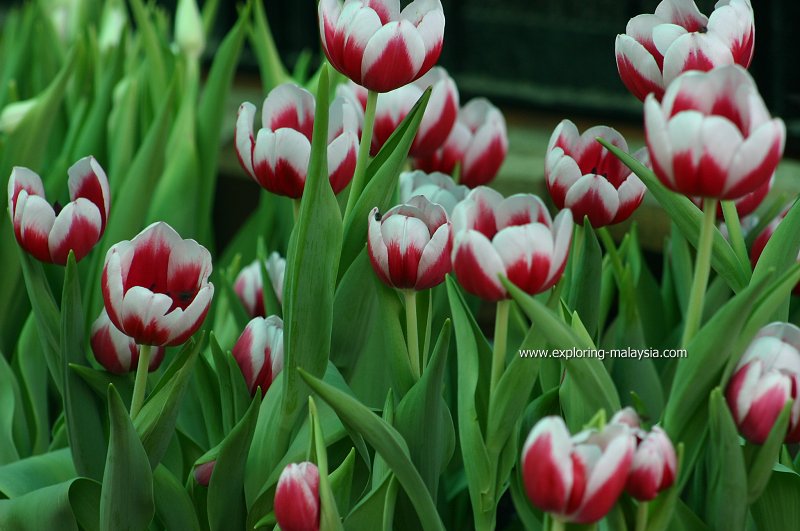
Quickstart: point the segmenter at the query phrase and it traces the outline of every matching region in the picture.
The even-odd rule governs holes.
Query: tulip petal
[[[515,194],[503,200],[498,207],[495,208],[496,224],[498,231],[510,226],[523,225],[533,223],[542,223],[549,227],[552,221],[546,207],[543,202],[538,196],[531,194]]]
[[[49,254],[53,262],[62,265],[66,264],[70,249],[74,252],[76,261],[80,260],[89,253],[98,241],[102,232],[102,214],[94,203],[87,199],[80,197],[65,206],[55,219],[49,234],[48,241]]]
[[[368,251],[371,262],[376,273],[385,284],[392,286],[392,282],[389,269],[388,249],[382,235],[381,228],[381,218],[377,208],[373,208],[368,219]]]
[[[262,127],[275,131],[284,128],[291,129],[301,133],[310,141],[313,129],[313,124],[315,112],[315,98],[310,92],[292,83],[284,83],[270,91],[264,102],[262,110]]]
[[[621,79],[626,87],[634,96],[643,102],[648,94],[653,93],[658,100],[664,95],[664,84],[662,72],[655,58],[643,45],[627,35],[618,35],[615,42],[615,52],[617,68]]]
[[[452,253],[452,231],[450,223],[444,223],[436,230],[428,243],[423,250],[419,263],[416,283],[414,287],[417,290],[427,289],[437,285],[443,282],[445,277],[452,269],[451,255]]]
[[[27,191],[22,190],[17,197],[14,221],[15,232],[20,245],[37,259],[44,262],[51,262],[48,240],[50,232],[55,222],[55,213],[52,206],[42,197],[35,195],[28,195]]]
[[[620,199],[617,190],[604,178],[594,174],[587,174],[580,178],[569,190],[566,197],[564,206],[571,210],[576,219],[581,222],[587,215],[593,227],[599,227],[609,225],[615,218],[620,206]]]
[[[68,169],[68,185],[70,197],[73,201],[78,198],[85,198],[92,202],[97,208],[101,216],[101,234],[105,227],[110,209],[110,195],[109,186],[106,174],[94,157],[89,156],[79,160]]]
[[[574,482],[573,465],[570,455],[573,447],[569,434],[563,420],[559,417],[546,417],[535,425],[525,442],[522,453],[522,474],[527,495],[542,510],[562,514],[567,506]]]
[[[415,79],[420,71],[426,58],[425,43],[416,28],[407,19],[385,25],[376,32],[369,40],[364,51],[361,69],[362,79],[362,85],[372,90],[383,92],[399,87]]]
[[[758,128],[746,139],[740,145],[731,162],[727,193],[731,197],[739,197],[756,189],[767,181],[774,172],[783,152],[786,133],[785,125],[781,119],[774,119]]]
[[[496,301],[507,297],[506,291],[500,282],[498,276],[507,274],[502,260],[488,238],[476,230],[468,230],[456,236],[452,260],[454,273],[462,287],[468,292],[490,301]]]
[[[254,122],[256,111],[256,107],[249,102],[245,102],[239,107],[235,129],[234,138],[237,154],[240,164],[247,172],[251,177],[256,178],[254,171],[253,160],[253,156],[255,148],[254,128]]]
[[[669,85],[672,80],[682,73],[691,70],[708,71],[719,66],[733,64],[733,58],[729,49],[718,39],[712,35],[695,33],[690,33],[677,38],[665,54],[663,73],[665,85]]]

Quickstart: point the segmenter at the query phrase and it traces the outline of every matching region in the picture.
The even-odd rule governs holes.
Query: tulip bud
[[[0,113],[0,132],[7,134],[12,133],[35,106],[38,101],[38,97],[26,100],[18,101],[6,105]]]
[[[368,217],[368,251],[373,268],[381,280],[388,285],[400,289],[424,290],[440,284],[451,270],[452,229],[444,208],[430,202],[422,196],[416,196],[407,203],[392,208],[382,217],[375,207]]]
[[[616,413],[611,419],[610,424],[614,424],[617,423],[626,425],[634,430],[640,429],[640,418],[636,411],[630,407],[625,407]]]
[[[127,24],[127,12],[124,3],[120,0],[111,0],[105,3],[102,14],[98,40],[98,48],[103,52],[118,46],[123,30]]]
[[[212,460],[195,466],[193,474],[196,482],[200,485],[206,487],[208,486],[215,466],[216,464],[216,460]]]
[[[192,59],[196,59],[200,57],[205,46],[205,38],[202,18],[195,0],[178,0],[175,18],[175,42],[183,53],[188,57]]]
[[[263,397],[283,367],[283,354],[284,350],[283,337],[283,322],[278,316],[271,316],[267,318],[255,317],[249,322],[235,344],[232,353],[242,372],[249,391],[253,396],[259,387]]]
[[[800,387],[800,328],[792,324],[775,322],[762,328],[750,344],[738,364],[726,390],[727,401],[740,432],[748,440],[756,444],[764,444],[777,419],[789,399],[793,400],[788,429],[784,439],[786,443],[800,442],[800,402],[797,397]]]
[[[677,460],[674,448],[665,431],[656,425],[648,434],[640,429],[636,436],[644,437],[638,443],[632,462],[625,488],[626,492],[634,498],[641,501],[648,501],[654,499],[659,493],[672,485],[676,477]]]
[[[645,130],[651,163],[655,174],[667,188],[684,195],[723,199],[736,199],[755,191],[772,177],[783,152],[786,130],[783,120],[771,118],[752,77],[740,66],[724,66],[706,73],[693,71],[682,75],[670,84],[661,103],[652,95],[645,100]]]
[[[136,370],[138,365],[140,348],[133,339],[117,329],[110,320],[105,309],[103,309],[91,328],[90,344],[96,360],[108,371],[115,374],[122,374]],[[150,372],[157,370],[163,360],[165,352],[164,347],[155,347],[152,352],[148,368]]]
[[[419,195],[423,196],[432,203],[441,205],[450,217],[457,204],[465,198],[470,190],[465,186],[456,184],[454,180],[448,175],[438,172],[428,174],[419,170],[401,173],[399,180],[399,189],[400,201],[406,203],[413,197]]]
[[[319,473],[315,464],[308,462],[304,462],[297,464],[291,463],[286,466],[280,476],[276,489],[274,503],[274,510],[276,519],[281,531],[318,531],[320,523]]]
[[[234,285],[235,292],[251,317],[266,317],[263,295],[263,282],[260,265],[257,260],[241,270],[237,276]],[[273,290],[279,303],[283,303],[283,291],[286,262],[277,252],[272,252],[265,262],[265,268]]]
[[[622,492],[625,485],[633,457],[635,445],[634,438],[629,428],[622,424],[609,424],[601,431],[588,430],[571,437],[563,419],[554,416],[542,418],[532,429],[524,445],[521,458],[522,476],[527,496],[535,506],[565,521],[584,524],[598,521],[609,512]]]
[[[575,125],[570,120],[563,120],[554,131],[550,139],[545,162],[545,178],[549,192],[557,209],[567,208],[571,210],[576,223],[582,224],[586,215],[594,228],[619,223],[627,219],[641,203],[646,191],[644,183],[626,166],[597,141],[598,136],[603,138],[624,151],[628,151],[627,143],[620,133],[612,128],[604,126],[591,127],[581,135]],[[646,148],[633,155],[641,160],[646,157]]]

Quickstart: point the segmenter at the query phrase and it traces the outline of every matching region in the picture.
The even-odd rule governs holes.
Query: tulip
[[[663,0],[657,7],[654,14],[642,14],[631,19],[626,26],[626,34],[617,36],[615,46],[617,67],[622,81],[631,93],[642,101],[652,92],[658,101],[663,97],[665,89],[679,74],[690,70],[708,71],[720,66],[738,64],[747,69],[753,56],[754,38],[754,26],[753,11],[749,0],[722,0],[717,3],[714,11],[709,18],[701,14],[693,0]]]
[[[414,159],[415,168],[430,172],[438,171],[452,175],[457,165],[461,165],[459,182],[471,188],[486,184],[495,178],[507,154],[508,144],[506,125],[502,113],[487,100],[483,98],[477,98],[468,102],[459,112],[456,124],[442,147],[430,156]]]
[[[403,86],[421,77],[432,68],[437,61],[441,52],[445,22],[443,9],[440,0],[415,0],[401,10],[399,0],[346,0],[343,5],[340,0],[321,0],[318,6],[319,28],[324,53],[334,68],[356,83],[374,92],[386,92]]]
[[[632,407],[625,407],[616,413],[612,418],[610,422],[612,424],[617,423],[626,425],[630,428],[635,431],[640,428],[641,421],[637,412]]]
[[[249,322],[235,344],[232,353],[243,374],[248,389],[253,396],[260,387],[262,396],[266,393],[272,383],[283,368],[283,321],[275,315],[266,318],[256,317]]]
[[[264,188],[276,194],[296,199],[302,196],[309,164],[316,103],[313,94],[291,83],[285,83],[273,89],[265,99],[262,110],[262,128],[254,133],[255,106],[247,101],[239,107],[235,131],[235,143],[240,164],[250,176]],[[338,97],[331,102],[327,142],[327,157],[328,177],[335,194],[341,192],[352,179],[355,167],[358,145],[358,114],[352,102],[342,97]]]
[[[545,179],[551,196],[556,207],[570,209],[577,223],[581,223],[586,215],[594,228],[619,223],[628,218],[641,203],[647,188],[636,175],[595,139],[601,137],[624,151],[628,151],[627,143],[620,133],[612,128],[604,126],[591,127],[581,135],[575,125],[570,120],[563,120],[555,129],[550,139],[545,162]],[[640,159],[647,157],[644,148],[633,156]]]
[[[205,46],[205,33],[201,15],[195,0],[178,0],[175,17],[175,41],[181,51],[188,57],[194,60],[198,59],[202,53]]]
[[[90,344],[96,360],[108,371],[115,374],[123,374],[136,370],[139,358],[139,347],[133,339],[117,329],[110,320],[104,308],[93,324],[91,330]],[[153,353],[149,361],[148,369],[151,372],[157,369],[163,360],[166,349],[159,347]]]
[[[563,420],[559,417],[544,417],[532,429],[523,447],[521,461],[522,478],[527,496],[535,506],[544,511],[552,513],[557,520],[583,524],[596,522],[609,512],[623,491],[634,454],[635,442],[629,428],[622,424],[609,424],[601,431],[588,430],[571,437]]]
[[[394,288],[420,291],[440,284],[451,270],[452,226],[443,207],[430,202],[422,196],[417,196],[405,203],[391,209],[382,217],[375,207],[368,216],[368,251],[373,268],[383,282]]]
[[[674,448],[667,434],[662,428],[655,426],[649,433],[642,430],[637,431],[638,444],[634,454],[625,488],[626,492],[635,499],[642,501],[648,501],[653,499],[662,491],[670,487],[674,482],[676,476],[677,460]]]
[[[165,222],[155,222],[129,241],[121,241],[110,248],[106,256],[102,277],[102,289],[105,307],[113,324],[140,345],[171,346],[182,344],[200,327],[208,311],[215,288],[208,280],[212,268],[210,252],[194,240],[184,240]]]
[[[40,261],[62,265],[66,264],[70,249],[74,254],[77,262],[86,256],[97,243],[104,232],[110,208],[110,195],[108,181],[104,171],[93,157],[84,157],[68,168],[68,186],[71,201],[62,207],[57,203],[53,206],[47,202],[41,177],[26,167],[13,167],[8,184],[8,209],[17,241],[22,248]]]
[[[195,466],[193,473],[196,482],[200,485],[206,487],[208,486],[214,469],[216,464],[216,460],[212,460]]]
[[[572,237],[572,216],[570,210],[562,210],[553,221],[541,200],[532,194],[517,194],[505,199],[491,188],[479,187],[470,192],[466,199],[456,206],[452,217],[455,234],[453,257],[454,272],[459,282],[465,290],[485,300],[497,301],[509,298],[509,294],[499,280],[499,275],[503,275],[525,292],[533,294],[542,292],[552,287],[563,274]]]
[[[450,176],[439,172],[435,172],[428,174],[419,170],[401,173],[399,180],[399,193],[401,202],[407,202],[414,196],[421,195],[433,203],[441,205],[450,216],[456,205],[465,198],[470,190],[465,186],[456,184]]]
[[[430,155],[443,145],[454,127],[459,109],[459,95],[455,83],[443,67],[436,67],[414,82],[379,96],[377,102],[374,129],[371,145],[371,153],[374,157],[406,117],[428,87],[432,87],[432,91],[417,132],[409,151],[410,157],[421,157]],[[366,90],[355,90],[359,98],[366,105]]]
[[[726,389],[727,401],[739,430],[744,438],[756,444],[764,444],[778,417],[788,401],[793,400],[787,432],[784,438],[785,443],[800,443],[800,401],[797,396],[800,385],[800,328],[790,323],[772,323],[761,329],[750,344],[740,360]]]
[[[243,268],[237,276],[234,283],[234,290],[250,316],[255,317],[266,317],[263,295],[263,282],[260,265],[257,260]],[[286,262],[277,252],[272,252],[264,264],[265,268],[273,290],[279,303],[283,303],[283,291]]]
[[[275,492],[274,507],[275,517],[281,531],[318,531],[320,523],[319,474],[318,468],[312,462],[303,462],[298,464],[292,463],[288,464],[281,473]]]
[[[775,177],[773,176],[762,184],[754,191],[744,195],[734,200],[734,204],[739,219],[744,218],[755,211],[761,204],[766,197],[773,186]],[[698,207],[702,207],[702,198],[692,196],[692,200]],[[716,215],[719,220],[723,219],[723,213],[721,205],[717,209]]]
[[[669,189],[685,195],[724,199],[735,199],[755,191],[771,178],[781,157],[785,139],[785,124],[779,119],[772,120],[751,76],[740,66],[726,66],[707,73],[689,72],[676,79],[667,90],[661,104],[652,95],[645,100],[645,127],[647,143],[654,172]]]

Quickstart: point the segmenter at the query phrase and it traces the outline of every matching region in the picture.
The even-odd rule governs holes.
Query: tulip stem
[[[705,293],[709,277],[713,238],[713,233],[715,226],[717,202],[717,198],[705,198],[703,204],[704,218],[698,243],[694,277],[689,298],[683,335],[681,344],[684,349],[698,331],[702,317]]]
[[[638,505],[636,518],[635,531],[645,531],[647,527],[648,515],[648,502],[644,501],[640,501]]]
[[[151,345],[139,345],[139,357],[136,372],[133,394],[131,402],[130,415],[132,420],[136,418],[143,404],[148,375],[151,350]]]
[[[293,209],[293,213],[294,217],[293,220],[295,225],[297,224],[300,216],[301,200],[302,199],[294,199],[293,201],[292,199]]]
[[[418,322],[417,318],[416,299],[416,291],[411,289],[403,291],[405,303],[408,353],[412,371],[415,380],[419,380],[421,374],[419,354]]]
[[[507,341],[509,314],[511,300],[502,300],[497,302],[494,337],[493,342],[493,350],[492,365],[490,387],[490,397],[494,396],[497,385],[505,369],[505,364]]]
[[[565,525],[564,521],[560,520],[561,519],[555,517],[551,517],[552,521],[551,531],[564,531],[565,529]]]
[[[750,262],[737,210],[734,201],[721,201],[722,209],[726,226],[728,231],[730,241],[734,251],[744,269],[750,272]]]
[[[364,178],[368,161],[373,132],[378,94],[377,92],[370,90],[368,92],[364,120],[364,125],[358,152],[356,166],[350,188],[349,195],[345,211],[344,219],[347,220],[357,201],[361,194],[364,184]]]

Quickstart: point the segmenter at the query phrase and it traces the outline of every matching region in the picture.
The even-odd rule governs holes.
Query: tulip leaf
[[[266,316],[275,315],[282,317],[282,309],[281,304],[278,299],[278,295],[275,291],[271,278],[267,270],[266,266],[268,258],[263,237],[259,237],[257,245],[257,261],[262,280],[262,293],[264,308]]]
[[[453,455],[455,444],[455,432],[448,408],[442,396],[443,392],[447,355],[450,342],[450,321],[446,320],[439,335],[431,358],[420,379],[401,400],[397,408],[394,425],[407,442],[412,460],[420,472],[435,503],[436,502],[440,476]]]
[[[570,257],[571,283],[568,296],[568,307],[578,312],[582,317],[583,322],[587,324],[587,330],[592,338],[597,337],[598,331],[600,289],[602,284],[597,280],[601,277],[602,265],[602,254],[596,234],[587,217],[585,217],[582,225],[576,225],[575,230],[574,242]]]
[[[33,456],[0,466],[0,498],[15,498],[46,487],[67,481],[77,476],[68,447],[53,451]]]
[[[715,529],[744,530],[747,511],[747,477],[744,460],[739,441],[737,427],[724,399],[721,389],[717,388],[711,392],[709,408],[710,445],[707,454],[710,461],[710,466],[708,486],[709,516]]]
[[[486,376],[490,372],[485,368],[492,355],[491,350],[467,307],[454,279],[448,275],[446,282],[455,331],[457,349],[458,375],[457,415],[460,445],[476,526],[485,525],[494,521],[497,500],[494,490],[494,479],[496,471],[486,446],[482,429],[486,424],[488,394]]]
[[[111,373],[103,369],[102,370],[77,364],[69,364],[69,370],[75,373],[82,378],[87,385],[93,390],[98,397],[104,398],[107,394],[108,386],[112,383],[118,391],[124,403],[129,403],[133,392],[133,383],[129,374],[120,375]]]
[[[260,394],[256,394],[244,416],[220,444],[219,454],[211,476],[208,488],[207,508],[209,527],[211,531],[234,529],[245,529],[247,510],[245,500],[244,486],[247,456],[252,442],[261,403]]]
[[[92,531],[99,529],[97,518],[97,507],[100,501],[100,490],[98,482],[85,478],[76,478],[64,482],[40,488],[20,496],[5,500],[0,500],[0,529],[9,530],[81,530]]]
[[[131,0],[130,4],[136,25],[143,44],[149,74],[148,78],[151,98],[155,102],[159,101],[168,85],[168,70],[163,52],[163,40],[159,38],[157,27],[142,0]]]
[[[351,495],[356,458],[356,449],[352,447],[347,456],[336,470],[329,474],[330,483],[330,487],[335,497],[335,503],[338,508],[342,508],[344,513],[349,510],[351,501]]]
[[[800,519],[800,506],[797,502],[800,497],[800,476],[794,471],[782,465],[775,465],[769,481],[763,493],[753,505],[751,509],[753,519],[757,529],[772,530],[783,530],[794,529]]]
[[[312,447],[316,460],[319,476],[318,493],[320,501],[320,528],[326,531],[342,531],[343,527],[336,503],[336,499],[332,490],[328,473],[328,460],[326,444],[313,398],[309,396],[309,422],[312,427]]]
[[[162,465],[158,465],[153,474],[153,482],[156,519],[167,529],[179,529],[189,531],[200,531],[201,527],[196,513],[187,492],[174,475]]]
[[[394,499],[396,496],[396,487],[397,481],[394,475],[390,474],[383,478],[379,485],[362,498],[344,520],[344,528],[348,531],[361,531],[367,529],[387,529],[383,525],[386,516],[387,508],[392,508],[394,505]]]
[[[751,504],[757,500],[767,486],[774,466],[777,462],[780,451],[788,430],[790,421],[793,401],[788,400],[772,427],[767,438],[762,445],[745,444],[745,453],[749,465],[747,473],[748,497],[748,503]]]
[[[365,186],[352,210],[344,221],[344,242],[342,250],[340,269],[340,279],[366,243],[369,214],[374,207],[378,207],[380,212],[384,212],[391,206],[400,173],[407,159],[409,149],[416,135],[431,93],[430,87],[423,94],[367,167],[365,175]]]
[[[599,142],[637,175],[644,182],[648,189],[669,215],[686,239],[696,247],[699,239],[703,215],[700,209],[686,197],[668,190],[656,177],[654,173],[633,157],[604,139],[598,138]],[[741,291],[748,283],[748,275],[732,248],[716,227],[713,236],[712,267],[723,277],[735,292]]]
[[[20,334],[13,363],[19,374],[19,379],[31,442],[31,454],[40,454],[46,452],[50,434],[50,428],[47,401],[40,399],[47,394],[48,376],[48,370],[36,325],[35,317],[31,312],[27,318]]]
[[[302,369],[298,370],[309,387],[334,409],[342,421],[363,436],[375,449],[386,462],[408,495],[419,517],[423,530],[443,530],[444,528],[435,506],[425,484],[411,460],[406,443],[394,428],[378,417],[362,404],[342,391],[314,377]]]
[[[238,331],[242,331],[251,319],[246,309],[236,293],[234,287],[235,278],[232,273],[234,272],[229,268],[228,271],[221,271],[215,280],[215,284],[220,286],[222,293],[227,301],[230,314]]]
[[[288,446],[288,434],[305,407],[308,390],[299,379],[296,369],[302,368],[311,374],[320,377],[325,373],[330,352],[334,297],[342,238],[342,225],[339,207],[327,176],[327,144],[329,99],[327,70],[323,69],[318,88],[311,154],[308,175],[301,203],[298,221],[292,233],[287,258],[284,293],[284,369],[281,376],[284,382],[282,401],[283,418],[278,429],[276,444],[282,453]]]
[[[70,251],[66,266],[62,298],[60,348],[62,363],[61,373],[63,377],[62,387],[64,410],[69,441],[75,467],[79,475],[100,481],[103,476],[104,457],[107,452],[104,434],[102,407],[97,397],[85,381],[69,368],[70,364],[88,366],[84,349],[86,343],[84,323],[84,315],[77,266],[73,252]]]
[[[19,386],[15,376],[4,356],[0,352],[0,464],[4,464],[17,461],[20,456],[20,448],[15,440],[15,424],[25,420],[22,410],[23,406]],[[27,427],[24,430],[27,436]]]
[[[134,421],[137,431],[141,438],[141,443],[147,454],[151,469],[155,469],[163,457],[174,434],[182,399],[186,391],[198,353],[202,344],[202,336],[196,342],[192,340],[186,343],[179,354],[169,366],[153,390]]]
[[[254,2],[253,13],[253,21],[249,40],[255,53],[259,68],[260,76],[264,91],[268,92],[273,88],[289,80],[289,76],[282,62],[277,48],[271,33],[264,6],[261,2]]]
[[[108,400],[108,407],[110,423],[110,437],[100,500],[100,527],[103,531],[140,530],[147,529],[154,515],[153,477],[147,455],[118,393],[113,385],[109,387]]]

